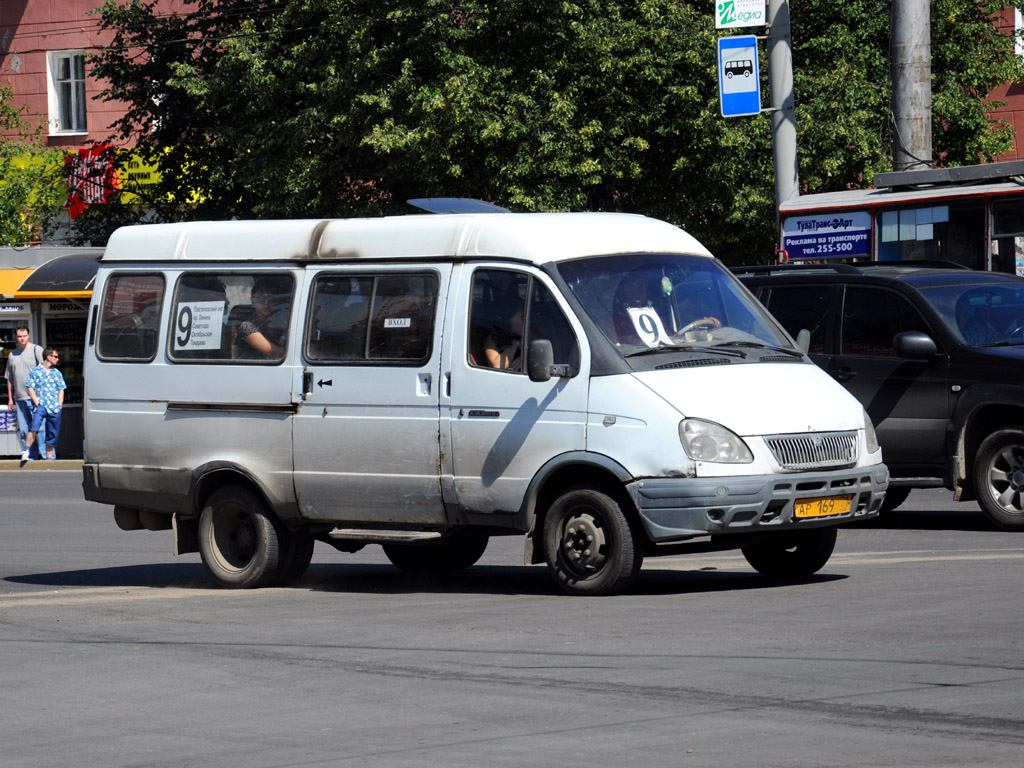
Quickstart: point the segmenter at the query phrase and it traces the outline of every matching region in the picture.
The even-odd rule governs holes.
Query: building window
[[[48,53],[49,87],[49,101],[51,133],[83,133],[87,131],[86,116],[85,73],[85,56],[83,51],[64,51]]]

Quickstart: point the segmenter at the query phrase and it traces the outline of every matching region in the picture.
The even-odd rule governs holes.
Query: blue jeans
[[[26,433],[31,430],[33,405],[31,399],[21,400],[15,402],[18,431],[23,452],[25,449]],[[41,454],[39,448],[44,442],[46,435],[45,427],[43,427],[37,436],[37,440],[30,449],[30,458],[35,459],[40,458]]]
[[[31,431],[37,432],[37,438],[34,445],[43,444],[45,435],[45,444],[47,448],[55,448],[60,429],[62,412],[50,413],[41,405],[33,411]]]

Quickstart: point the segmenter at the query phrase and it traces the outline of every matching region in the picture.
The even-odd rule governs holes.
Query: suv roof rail
[[[844,274],[860,274],[861,270],[856,266],[838,261],[837,263],[818,263],[814,264],[796,263],[789,263],[769,265],[748,265],[729,267],[734,274],[771,274],[777,272],[832,272]]]
[[[874,261],[861,263],[857,266],[863,267],[867,266],[872,267],[907,267],[928,268],[970,270],[970,267],[959,263],[945,260],[901,260],[899,261]]]

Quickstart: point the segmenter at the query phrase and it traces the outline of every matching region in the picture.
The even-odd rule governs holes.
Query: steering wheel
[[[679,330],[675,335],[681,335],[693,330],[700,328],[704,328],[708,330],[716,329],[721,327],[721,323],[717,318],[711,317],[703,317],[689,323]]]

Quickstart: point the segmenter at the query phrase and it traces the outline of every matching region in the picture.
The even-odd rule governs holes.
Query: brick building
[[[100,0],[1,0],[0,5],[0,86],[12,88],[14,106],[25,105],[27,116],[35,123],[47,122],[46,140],[49,147],[75,149],[93,140],[102,141],[109,136],[111,124],[124,113],[118,104],[95,99],[102,89],[101,84],[89,76],[86,56],[93,50],[109,42],[111,35],[100,30],[98,17],[90,12],[100,4]],[[160,12],[177,13],[185,6],[183,0],[159,0],[157,6]]]

